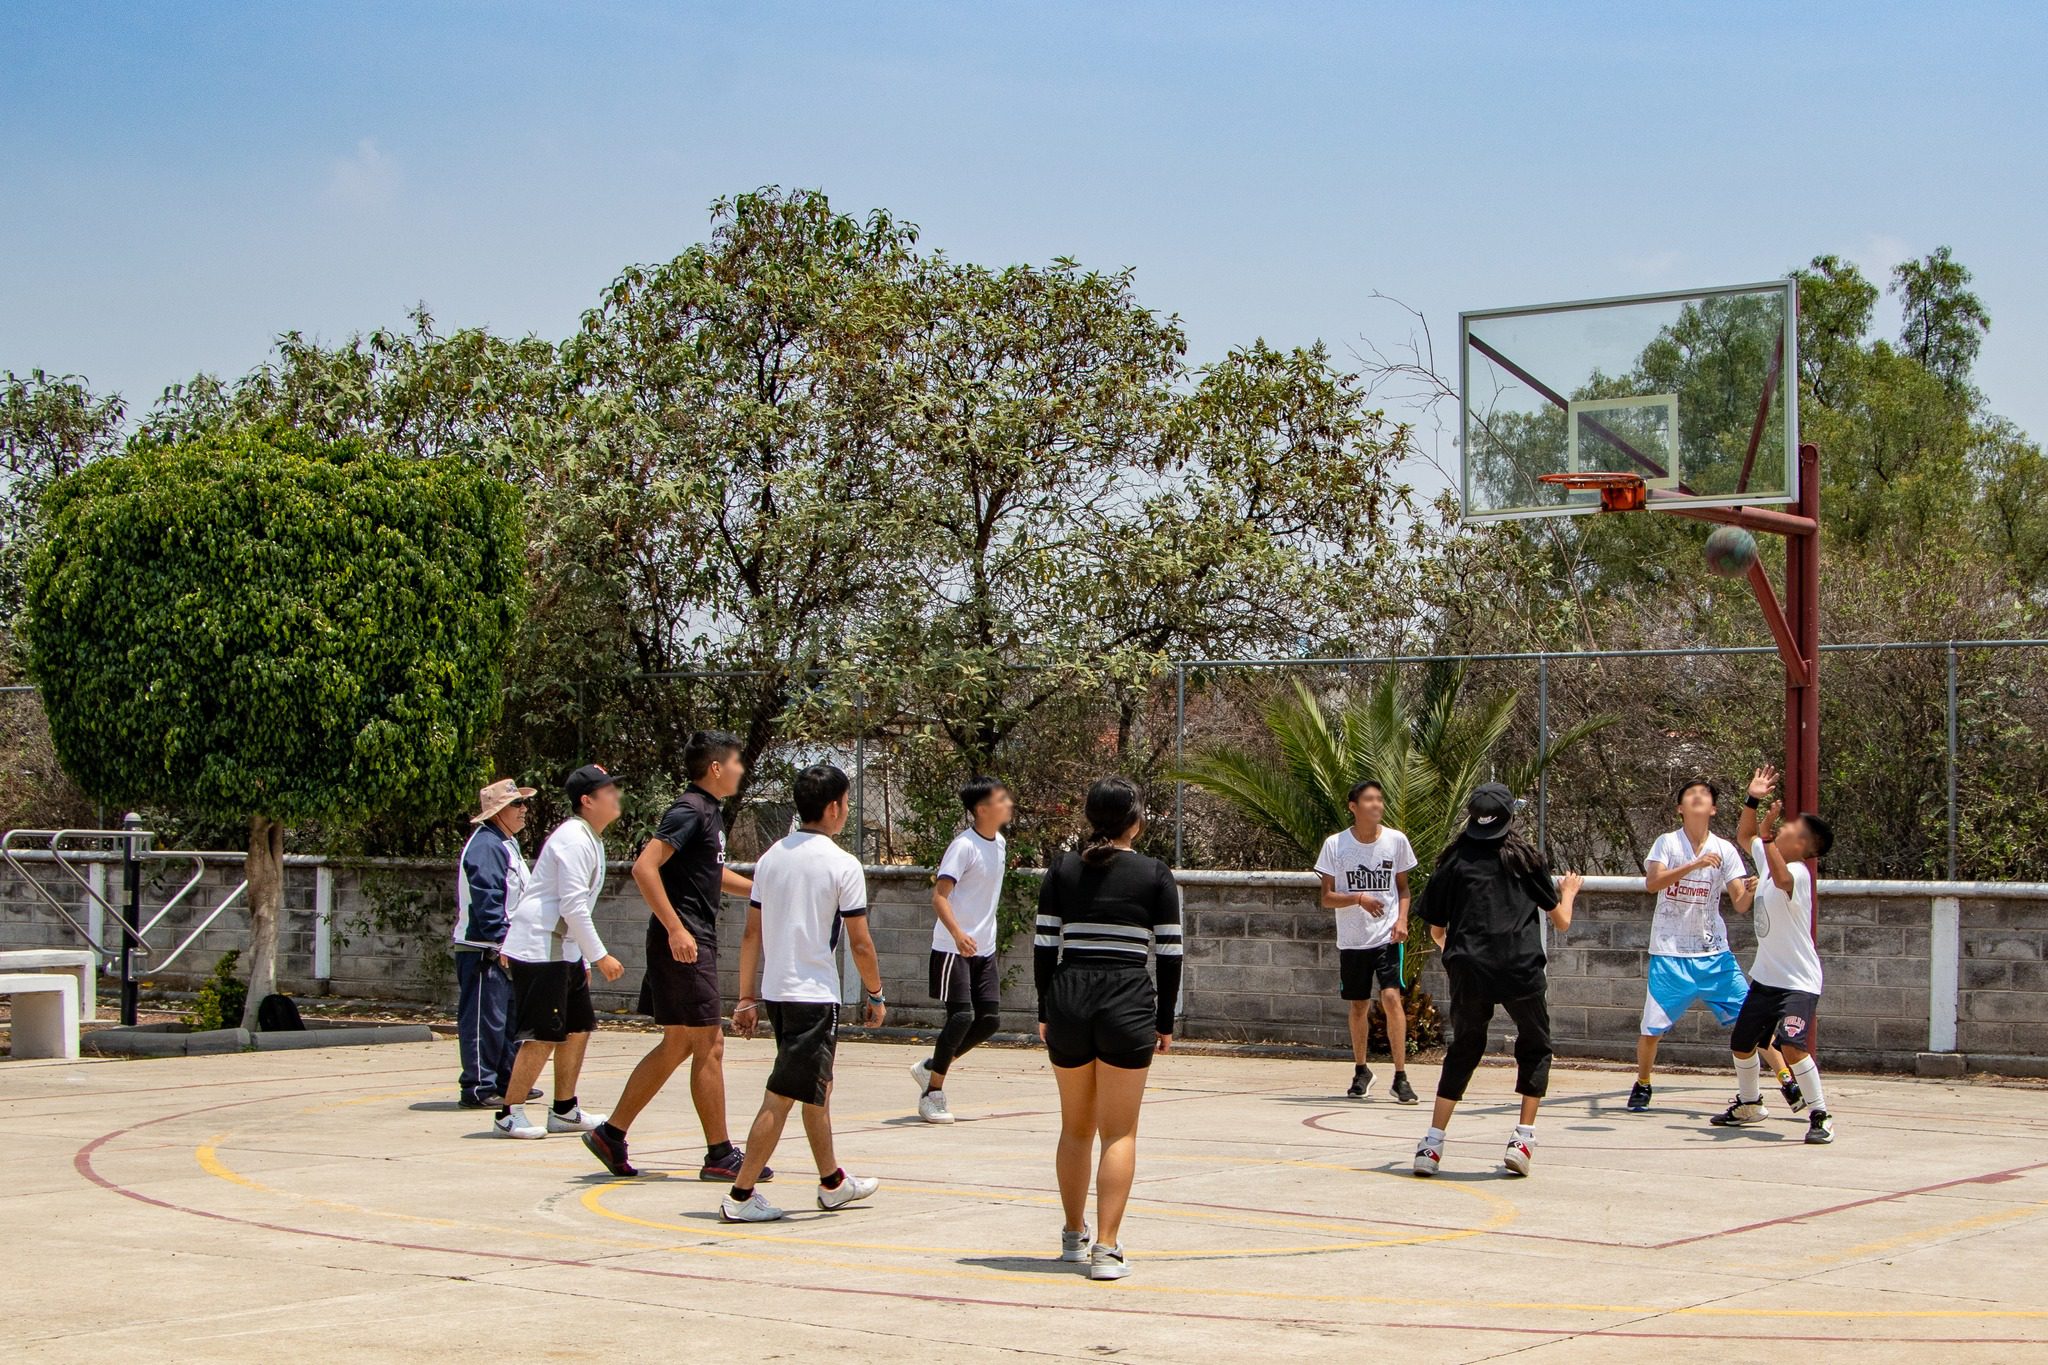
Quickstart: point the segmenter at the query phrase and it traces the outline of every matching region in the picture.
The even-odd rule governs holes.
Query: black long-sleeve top
[[[1034,944],[1034,975],[1039,998],[1039,1019],[1046,1020],[1045,996],[1058,971],[1067,966],[1143,969],[1150,955],[1156,972],[1158,1033],[1172,1034],[1183,960],[1181,897],[1171,870],[1160,860],[1119,848],[1104,862],[1091,865],[1074,852],[1059,856],[1048,871],[1041,886]]]

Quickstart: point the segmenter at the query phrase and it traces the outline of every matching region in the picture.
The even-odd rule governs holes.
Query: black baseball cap
[[[580,800],[607,786],[615,785],[622,780],[622,775],[611,773],[598,764],[589,764],[578,768],[566,778],[564,789],[572,811],[580,810]]]
[[[1468,823],[1464,832],[1466,836],[1482,840],[1493,841],[1505,838],[1517,804],[1508,788],[1500,783],[1486,783],[1475,789],[1467,803]]]

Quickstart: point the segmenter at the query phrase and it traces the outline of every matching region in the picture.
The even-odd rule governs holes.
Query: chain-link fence
[[[1759,762],[1783,763],[1783,673],[1770,646],[1287,661],[1217,660],[1179,664],[1173,669],[1178,747],[1255,742],[1260,710],[1282,689],[1302,681],[1316,697],[1329,700],[1395,672],[1411,692],[1424,691],[1431,670],[1458,669],[1473,702],[1514,694],[1513,721],[1497,752],[1496,767],[1505,773],[1581,722],[1603,721],[1602,728],[1556,755],[1529,798],[1529,821],[1556,862],[1603,871],[1633,870],[1653,835],[1672,824],[1676,788],[1689,777],[1707,777],[1732,796]],[[1843,877],[2043,880],[2048,872],[2048,657],[2042,640],[1842,643],[1822,646],[1821,805],[1838,833],[1830,873]],[[1215,845],[1237,817],[1212,799],[1184,785],[1177,787],[1174,824],[1178,857],[1191,866],[1214,866]]]
[[[1332,707],[1392,676],[1418,701],[1456,674],[1468,706],[1511,697],[1511,720],[1491,762],[1504,775],[1587,721],[1602,727],[1554,755],[1525,817],[1555,861],[1596,872],[1633,872],[1653,835],[1671,824],[1676,786],[1695,775],[1718,782],[1731,800],[1758,762],[1783,763],[1783,672],[1770,647],[1735,647],[1295,660],[1223,659],[1170,664],[1148,680],[1036,687],[1021,672],[986,715],[961,719],[940,702],[867,703],[733,669],[637,675],[564,684],[550,694],[510,699],[495,761],[548,791],[576,763],[597,760],[629,775],[628,841],[647,830],[682,781],[682,751],[691,730],[722,727],[758,741],[756,776],[732,835],[735,856],[749,856],[788,828],[787,778],[809,761],[836,761],[853,776],[855,812],[847,840],[875,863],[929,863],[962,818],[952,794],[972,767],[987,765],[1012,784],[1021,804],[1011,844],[1029,865],[1079,832],[1081,798],[1093,777],[1120,771],[1145,786],[1155,815],[1149,849],[1190,868],[1296,868],[1301,853],[1176,773],[1195,753],[1227,747],[1278,764],[1266,708],[1301,684],[1318,703]],[[2048,640],[1835,643],[1822,657],[1821,805],[1838,832],[1830,875],[1863,878],[2048,881]],[[32,689],[0,693],[13,758],[15,824],[61,824],[47,809],[80,805],[55,767]]]

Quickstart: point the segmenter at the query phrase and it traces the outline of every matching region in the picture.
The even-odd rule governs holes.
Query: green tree
[[[1582,722],[1552,737],[1546,752],[1503,764],[1498,751],[1511,726],[1518,699],[1512,691],[1477,703],[1467,698],[1461,669],[1433,671],[1428,684],[1412,699],[1391,672],[1367,693],[1341,696],[1327,705],[1300,682],[1268,705],[1264,720],[1281,759],[1276,766],[1268,747],[1205,746],[1197,749],[1177,776],[1220,798],[1248,818],[1291,844],[1310,865],[1329,834],[1352,824],[1347,798],[1353,784],[1370,779],[1381,783],[1386,795],[1386,823],[1406,834],[1419,862],[1410,887],[1418,896],[1441,853],[1463,827],[1465,804],[1480,783],[1497,779],[1516,792],[1531,790],[1550,763],[1611,722],[1602,717]],[[1419,922],[1410,925],[1407,977],[1411,985],[1433,944]]]
[[[615,281],[563,352],[579,396],[578,429],[592,458],[651,509],[626,560],[635,610],[623,662],[646,674],[701,664],[723,673],[718,710],[732,715],[750,769],[797,722],[817,669],[844,656],[868,610],[909,590],[903,546],[909,521],[900,461],[866,395],[863,374],[893,330],[891,288],[910,266],[915,229],[878,211],[864,220],[835,212],[822,192],[766,189],[714,204],[712,240],[662,264],[630,268]],[[660,758],[671,772],[680,767],[680,740],[702,711],[684,715]]]
[[[117,395],[96,395],[78,376],[54,376],[34,369],[24,378],[11,371],[0,371],[0,626],[12,621],[21,604],[23,572],[41,536],[43,495],[54,481],[119,448],[125,406]]]
[[[412,460],[273,428],[216,434],[174,446],[145,442],[56,482],[45,501],[51,535],[30,563],[23,633],[65,768],[88,793],[108,801],[162,804],[211,819],[246,821],[251,925],[249,1013],[273,990],[284,825],[309,819],[343,823],[384,815],[433,819],[468,801],[478,781],[481,743],[500,712],[500,666],[516,620],[521,585],[517,495],[503,482],[454,459]]]
[[[1901,263],[1894,268],[1892,290],[1900,297],[1903,310],[1902,343],[1905,351],[1959,400],[1970,394],[1971,371],[1990,325],[1990,316],[1977,296],[1967,288],[1972,276],[1944,245],[1920,259]]]

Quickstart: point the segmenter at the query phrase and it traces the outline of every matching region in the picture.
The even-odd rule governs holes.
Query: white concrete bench
[[[9,997],[11,1010],[11,1034],[12,1056],[17,1059],[42,1058],[78,1059],[79,1055],[79,1008],[76,982],[68,975],[40,973],[0,974],[0,996]]]
[[[77,996],[79,1016],[82,1021],[96,1021],[97,954],[89,950],[59,949],[20,949],[16,950],[0,950],[0,973],[64,971],[75,974],[78,980]]]

